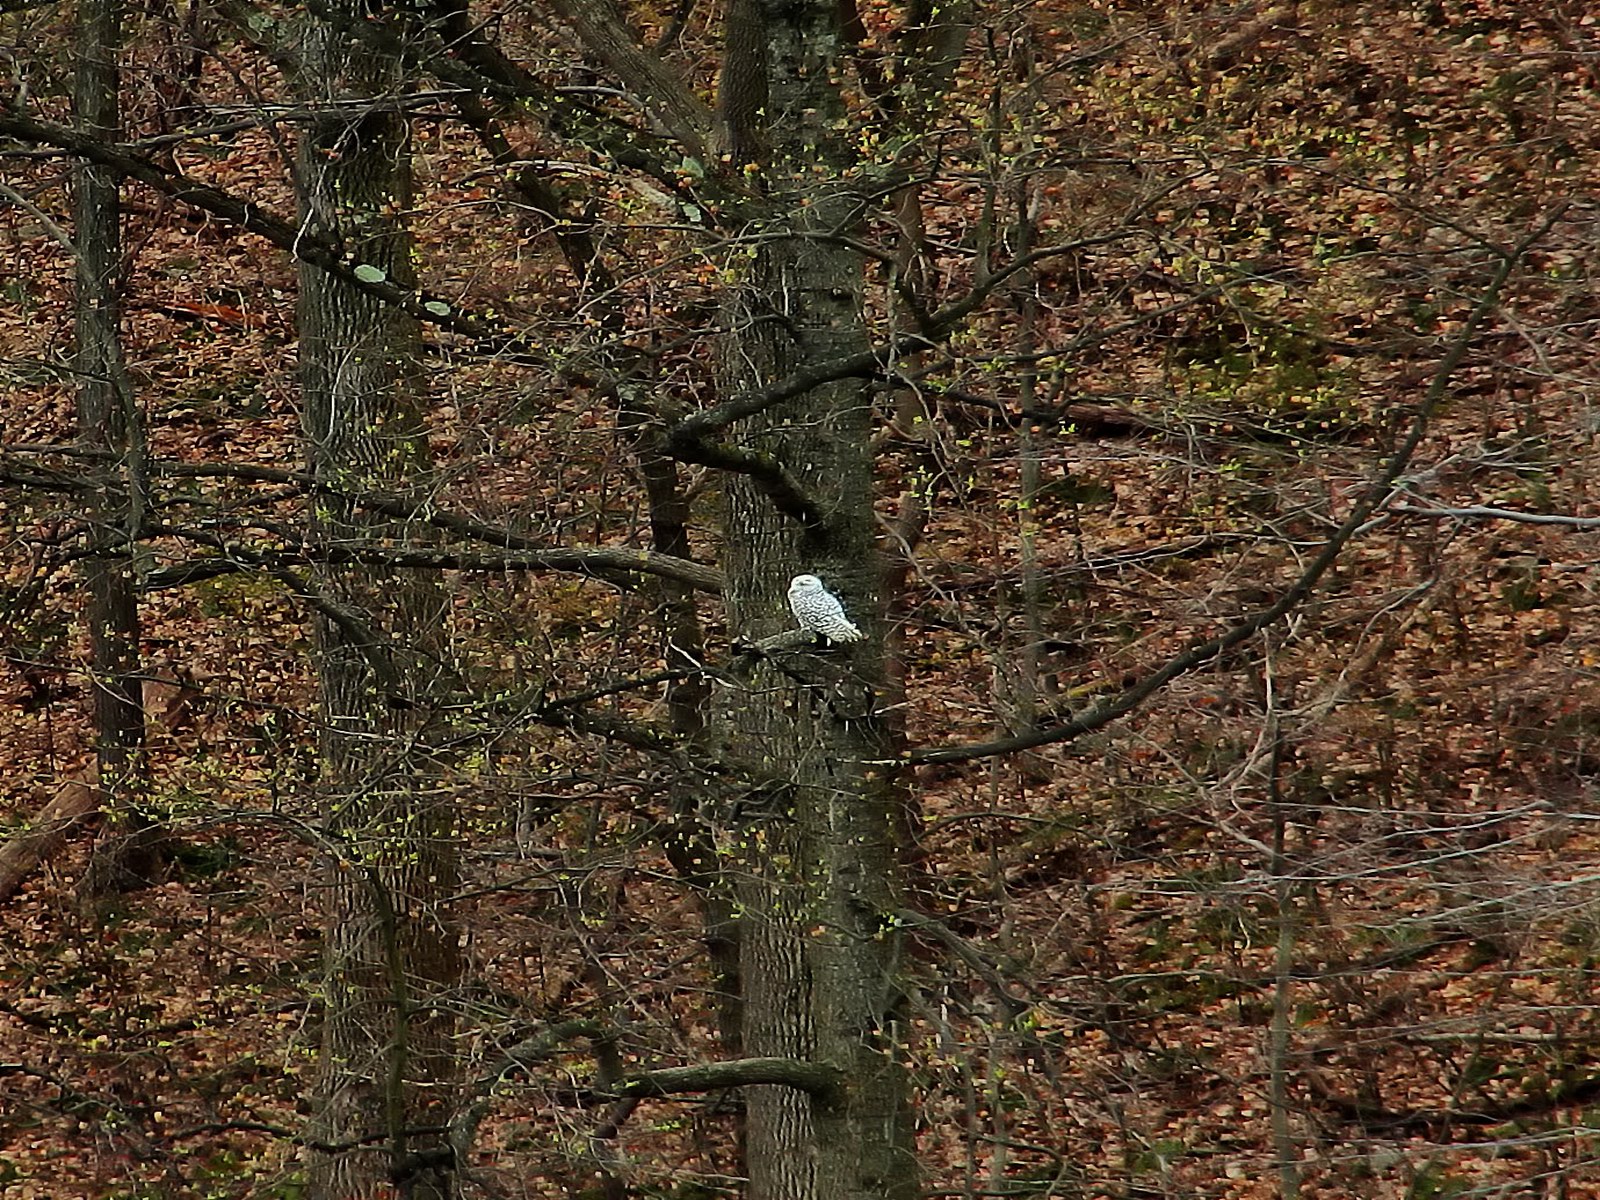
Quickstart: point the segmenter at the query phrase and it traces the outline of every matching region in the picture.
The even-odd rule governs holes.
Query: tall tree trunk
[[[77,260],[76,365],[78,374],[77,413],[80,442],[104,453],[95,463],[101,485],[90,504],[91,540],[98,551],[85,564],[99,784],[102,806],[110,818],[111,837],[95,856],[84,888],[90,895],[147,882],[157,862],[157,835],[141,808],[144,779],[139,617],[131,551],[140,521],[143,461],[139,424],[124,372],[120,340],[119,270],[121,259],[119,176],[114,170],[81,161],[73,169]],[[81,0],[78,11],[78,59],[74,97],[78,124],[86,132],[114,142],[120,136],[119,89],[120,0]]]
[[[443,1133],[452,1097],[451,1007],[443,1001],[460,977],[457,937],[446,907],[458,880],[454,816],[436,755],[441,701],[454,689],[443,625],[447,600],[436,576],[366,567],[323,568],[309,583],[318,605],[318,664],[324,731],[325,826],[338,848],[329,883],[324,1022],[312,1194],[330,1200],[394,1195],[434,1200],[454,1193],[454,1165]],[[405,493],[428,486],[430,462],[418,392],[418,332],[411,318],[315,267],[301,264],[300,338],[304,431],[312,471],[356,489]],[[299,165],[302,217],[309,227],[339,238],[360,265],[412,285],[412,244],[402,217],[411,205],[410,144],[406,122],[398,114],[344,109],[312,121],[303,138]],[[312,103],[378,96],[398,85],[400,65],[351,43],[325,22],[308,29],[302,85]],[[323,500],[313,521],[312,538],[325,542],[413,541],[419,533]]]
[[[872,399],[857,381],[822,386],[749,422],[740,432],[743,444],[771,455],[800,480],[826,516],[823,528],[804,531],[747,478],[735,478],[728,489],[724,552],[730,630],[736,639],[756,640],[788,625],[787,584],[800,571],[821,575],[869,636],[863,644],[762,662],[726,716],[743,756],[760,764],[766,784],[741,837],[750,859],[743,886],[745,1018],[744,1053],[829,1062],[847,1074],[841,1098],[830,1104],[782,1087],[750,1088],[747,1099],[748,1168],[751,1200],[844,1200],[911,1196],[917,1186],[904,1070],[900,1055],[897,912],[901,906],[897,805],[886,724],[880,709],[884,673],[869,441]],[[839,182],[850,162],[842,140],[839,15],[834,0],[748,0],[737,27],[730,22],[726,87],[755,88],[757,95],[724,98],[723,112],[750,123],[735,138],[743,154],[761,154],[772,233],[791,228],[796,237],[764,242],[726,316],[723,372],[730,390],[753,387],[865,348],[862,257],[825,236],[851,230],[861,219],[859,200]],[[762,60],[739,68],[741,53]]]

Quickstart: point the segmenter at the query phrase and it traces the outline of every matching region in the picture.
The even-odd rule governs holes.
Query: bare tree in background
[[[440,708],[455,687],[444,630],[446,594],[437,575],[353,565],[319,567],[306,579],[285,580],[316,608],[322,729],[324,829],[331,839],[323,1025],[313,1193],[326,1200],[388,1195],[392,1185],[416,1200],[439,1200],[454,1193],[454,1163],[443,1134],[456,1069],[452,1009],[443,1002],[460,974],[457,936],[444,904],[457,887],[453,805],[439,761]],[[418,393],[419,333],[412,317],[314,265],[301,264],[299,323],[304,435],[311,472],[334,489],[377,491],[421,500],[430,484],[430,459]],[[341,6],[308,23],[297,69],[305,100],[319,111],[302,135],[297,166],[303,228],[338,243],[364,273],[414,287],[415,273],[405,215],[412,201],[410,132],[405,116],[368,103],[402,81],[401,63],[349,35],[348,23],[363,19],[360,7]],[[415,530],[329,497],[316,506],[308,535],[320,547],[357,547],[416,537]]]
[[[123,248],[121,234],[120,173],[81,159],[73,171],[77,298],[77,414],[80,445],[91,452],[96,483],[86,515],[93,549],[82,568],[89,597],[85,615],[89,634],[99,787],[110,830],[85,883],[90,894],[147,883],[158,864],[160,836],[143,810],[147,779],[142,756],[144,740],[138,595],[134,573],[134,556],[144,514],[145,466],[140,417],[123,362],[120,325]],[[73,102],[81,131],[110,141],[120,137],[119,103],[121,28],[121,0],[87,0],[77,8],[78,53]]]

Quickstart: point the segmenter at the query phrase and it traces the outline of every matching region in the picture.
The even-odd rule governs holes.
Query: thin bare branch
[[[333,241],[267,212],[259,204],[184,175],[120,144],[104,141],[72,128],[11,113],[0,113],[0,133],[34,145],[53,145],[145,185],[183,204],[209,213],[245,231],[259,235],[295,258],[328,272],[357,289],[400,308],[420,322],[477,338],[506,341],[511,332],[500,323],[460,311],[454,303],[424,291],[405,288],[390,280],[385,272],[363,263]]]
[[[1458,332],[1419,405],[1410,433],[1354,504],[1344,523],[1334,532],[1319,554],[1273,603],[1210,640],[1197,644],[1113,697],[1074,719],[1011,737],[986,742],[916,749],[904,756],[913,764],[953,763],[1020,752],[1046,745],[1066,742],[1096,730],[1133,711],[1171,681],[1198,668],[1259,633],[1298,607],[1311,593],[1350,542],[1386,502],[1427,433],[1432,414],[1446,394],[1448,384],[1465,357],[1479,329],[1490,316],[1513,269],[1530,248],[1560,219],[1568,206],[1560,204],[1517,246],[1500,254],[1500,262],[1488,286]]]
[[[1393,503],[1388,506],[1388,511],[1435,518],[1476,521],[1492,520],[1584,530],[1600,528],[1600,517],[1582,517],[1565,514],[1528,512],[1481,505],[1456,506],[1422,505],[1403,503]]]

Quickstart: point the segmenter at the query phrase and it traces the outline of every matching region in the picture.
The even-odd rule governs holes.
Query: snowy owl
[[[810,574],[802,574],[794,577],[788,589],[790,607],[803,629],[822,634],[831,642],[844,643],[860,641],[864,636],[860,629],[847,618],[839,599],[827,590],[818,577]]]

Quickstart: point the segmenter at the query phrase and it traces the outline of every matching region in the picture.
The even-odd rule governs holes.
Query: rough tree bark
[[[307,585],[323,599],[317,625],[326,828],[343,850],[330,867],[323,1031],[312,1194],[331,1200],[395,1195],[433,1200],[454,1194],[454,1166],[443,1131],[452,1099],[454,1024],[444,997],[460,977],[457,937],[445,906],[457,882],[454,816],[436,755],[440,702],[454,687],[442,630],[447,601],[437,575],[354,566],[321,568]],[[302,263],[299,319],[304,431],[311,471],[342,486],[417,496],[429,485],[429,455],[418,388],[418,330],[410,316],[316,267]],[[298,166],[303,225],[338,239],[365,270],[413,286],[413,249],[403,218],[411,203],[411,154],[407,122],[396,113],[345,108],[315,120],[303,135]],[[308,26],[300,84],[310,101],[376,97],[399,83],[400,63],[342,38],[331,19]],[[312,539],[353,544],[417,540],[422,531],[324,498],[313,515]]]
[[[858,646],[763,660],[723,715],[741,752],[770,783],[750,801],[739,839],[743,862],[744,1053],[823,1062],[842,1069],[847,1083],[833,1102],[784,1087],[747,1088],[748,1168],[751,1200],[836,1200],[911,1196],[917,1185],[898,1020],[899,796],[892,784],[890,740],[880,705],[884,675],[869,440],[872,398],[858,380],[820,386],[745,423],[739,441],[783,465],[813,499],[820,519],[804,527],[751,478],[731,479],[723,533],[729,629],[736,639],[754,641],[790,624],[785,593],[793,574],[818,573],[840,596],[869,639]],[[730,143],[759,167],[769,232],[795,234],[763,243],[725,314],[723,373],[730,395],[866,349],[862,302],[864,266],[860,254],[826,235],[853,231],[862,217],[861,202],[842,181],[851,159],[843,138],[840,14],[835,0],[743,0],[736,22],[731,15],[724,87],[755,91],[721,98]]]
[[[103,452],[97,463],[99,487],[90,499],[91,540],[97,552],[86,559],[83,573],[86,586],[100,803],[111,818],[111,836],[95,854],[84,888],[91,895],[147,882],[157,864],[157,832],[141,809],[144,776],[142,757],[144,718],[141,696],[139,612],[130,546],[136,544],[140,515],[142,463],[138,421],[123,368],[119,328],[119,279],[121,260],[119,173],[81,159],[73,168],[76,259],[76,349],[78,434],[83,446]],[[73,100],[82,132],[114,142],[119,135],[120,0],[83,0],[78,9],[78,57]]]

